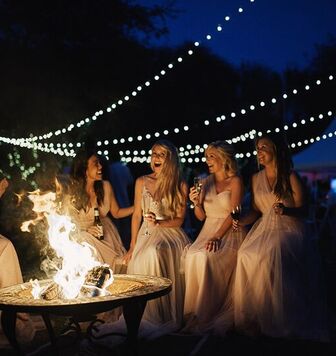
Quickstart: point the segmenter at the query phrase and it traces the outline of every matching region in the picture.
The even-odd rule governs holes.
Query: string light
[[[244,116],[248,113],[248,109],[244,108],[242,108],[236,112],[232,112],[228,115],[223,114],[213,119],[213,122],[220,123],[218,122],[225,121],[229,117],[236,118],[240,115]],[[270,101],[262,100],[257,104],[250,104],[249,109],[251,111],[257,110],[255,109],[259,107],[265,108],[268,102],[269,105],[278,103],[279,98],[272,98]],[[186,125],[182,128],[174,128],[173,132],[177,134],[190,129],[190,127]],[[114,145],[124,143],[119,138],[112,139]],[[206,127],[210,127],[211,121],[208,119],[203,121],[203,125]],[[283,100],[287,100],[291,95],[285,93],[281,96]],[[141,136],[149,140],[153,134],[148,133]],[[297,89],[293,89],[292,92],[293,95],[297,95],[300,91]],[[312,87],[308,85],[303,86],[308,92]],[[329,75],[327,80],[331,81],[334,79],[333,75]],[[160,133],[158,130],[155,134],[154,133],[155,137],[159,137]],[[323,80],[317,80],[316,83],[318,82],[321,84]],[[163,129],[162,132],[163,133],[169,129]],[[140,141],[135,136],[134,140]]]
[[[263,133],[260,131],[257,133],[255,129],[253,129],[248,132],[239,135],[233,138],[227,140],[228,143],[236,143],[240,141],[243,141],[242,137],[244,136],[253,139],[255,138],[255,135],[261,136]],[[302,119],[298,122],[294,122],[290,125],[294,128],[298,127],[298,125],[302,125],[302,126],[308,123],[310,123],[303,119]],[[325,115],[321,113],[318,116],[320,120],[325,119],[323,118],[331,117],[334,113],[330,110],[329,109]],[[288,131],[289,127],[286,123],[282,128],[283,131]],[[310,122],[314,122],[316,120],[315,119],[312,115],[309,119]],[[273,131],[277,133],[280,132],[280,128],[275,128]],[[272,132],[272,131],[273,130],[269,129],[265,131]]]
[[[71,131],[76,128],[79,128],[86,124],[90,124],[91,122],[96,120],[102,116],[104,112],[110,113],[117,108],[117,105],[122,106],[131,99],[131,96],[135,97],[139,93],[146,87],[149,87],[151,84],[151,80],[147,80],[144,84],[140,84],[134,89],[130,91],[131,94],[125,96],[121,99],[117,100],[109,106],[104,110],[101,109],[96,111],[94,115],[86,118],[79,121],[75,124],[70,124],[68,127],[64,128],[38,136],[37,135],[27,138],[20,138],[30,142],[45,140],[49,139],[54,136],[58,136],[66,133]],[[166,72],[166,68],[162,68],[159,72],[160,74],[153,75],[153,79],[157,81],[161,79],[165,76]],[[186,57],[194,54],[193,48],[189,48],[186,52]],[[179,56],[175,64],[182,63],[184,58],[183,56]],[[207,34],[205,37],[208,42],[213,38],[213,34]],[[217,24],[215,33],[222,31],[222,26]],[[168,64],[167,67],[170,70],[174,68],[174,62]],[[202,43],[199,41],[195,41],[193,45],[197,48]],[[229,16],[224,16],[225,22],[227,22],[232,18]],[[241,7],[238,8],[238,13],[241,13],[245,10]],[[255,2],[253,0],[249,0],[249,3],[253,4]]]
[[[204,148],[199,150],[194,150],[193,152],[184,150],[180,146],[179,153],[180,159],[182,163],[193,163],[193,162],[197,163],[201,161],[205,162],[204,152]],[[322,137],[318,136],[309,138],[299,141],[290,143],[290,148],[301,147],[310,144],[314,143],[316,141],[326,140],[332,138],[336,138],[336,130],[322,135]],[[132,156],[122,155],[121,161],[127,163],[131,162],[148,163],[150,162],[150,155],[142,155],[141,151],[141,156],[135,155],[137,156]],[[237,153],[235,156],[237,159],[250,158],[258,153],[255,150],[251,152]],[[202,157],[189,157],[192,156],[197,156],[201,155],[202,153]]]
[[[75,156],[74,146],[81,147],[82,143],[49,143],[51,144],[45,143],[28,143],[19,139],[9,139],[0,137],[0,141],[13,144],[46,152],[73,157]],[[229,144],[235,144],[241,141],[246,141],[246,139],[253,139],[257,136],[262,136],[263,132],[253,129],[251,130],[226,140]],[[296,129],[300,124],[302,126],[315,121],[314,116],[310,116],[309,120],[299,119],[298,122],[292,122],[291,126]],[[320,113],[315,116],[322,120],[333,115],[333,111],[329,110],[324,114]],[[111,145],[108,139],[103,141],[97,141],[97,146],[100,147]],[[278,133],[282,130],[289,131],[289,127],[286,123],[282,128],[275,128],[273,132]],[[191,146],[187,144],[186,148],[182,147],[178,148],[181,152],[186,151],[188,156]],[[203,148],[196,144],[195,148],[195,152]],[[108,157],[109,153],[107,149],[104,149],[104,155]],[[162,133],[167,136],[170,132],[166,130]],[[143,137],[139,135],[137,138],[138,141],[141,141]],[[130,151],[126,150],[125,154],[126,156],[130,155]],[[189,127],[185,125],[184,130],[188,131]],[[268,129],[264,132],[272,132],[272,129]],[[156,132],[154,136],[158,137],[160,133]],[[120,150],[120,155],[123,156],[124,152]],[[132,142],[132,138],[128,138],[128,142]],[[100,149],[99,154],[103,154]],[[114,139],[111,143],[115,144]],[[142,152],[142,156],[146,155]],[[55,150],[54,146],[58,147]]]
[[[44,152],[48,153],[52,153],[56,155],[72,157],[76,156],[75,155],[75,151],[72,149],[68,150],[67,148],[63,149],[59,146],[62,144],[57,144],[57,149],[54,148],[54,144],[52,143],[48,145],[49,144],[45,144],[34,142],[28,142],[24,139],[17,139],[4,137],[0,137],[0,142],[1,142],[13,145]],[[78,147],[82,146],[81,145],[80,143],[76,143],[77,148]]]

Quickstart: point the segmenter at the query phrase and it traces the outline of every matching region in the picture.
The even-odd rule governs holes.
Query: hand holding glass
[[[242,210],[241,205],[237,205],[231,212],[231,215],[232,219],[238,222],[240,217],[241,212]],[[234,231],[237,231],[237,228],[234,228]]]
[[[149,195],[144,197],[144,216],[145,218],[150,216],[150,206],[151,198]],[[150,233],[148,229],[148,222],[146,219],[145,226],[145,230],[144,235],[149,237]]]
[[[197,192],[200,193],[202,188],[202,184],[200,178],[196,177],[194,179],[194,187]]]
[[[199,195],[201,191],[202,187],[202,184],[199,178],[197,177],[194,178],[194,183],[193,187],[197,193],[197,195]],[[190,206],[191,208],[195,208],[194,203],[193,202]]]

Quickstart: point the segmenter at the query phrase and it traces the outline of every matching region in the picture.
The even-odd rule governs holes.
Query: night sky
[[[301,69],[308,65],[315,49],[315,45],[326,43],[332,36],[336,38],[336,28],[335,24],[336,0],[323,0],[319,1],[307,0],[257,0],[252,4],[247,0],[176,0],[176,7],[180,12],[176,19],[169,19],[167,23],[170,33],[159,41],[152,40],[152,45],[177,46],[187,41],[199,41],[207,44],[213,52],[221,56],[233,64],[238,66],[244,62],[262,64],[280,72],[288,67]],[[149,5],[165,3],[165,0],[136,0],[139,4]],[[204,36],[209,33],[214,35],[212,41],[207,41]],[[223,31],[219,33],[215,30],[218,24],[223,25]],[[223,20],[226,14],[232,18],[228,23]],[[239,6],[244,9],[243,13],[238,13]]]

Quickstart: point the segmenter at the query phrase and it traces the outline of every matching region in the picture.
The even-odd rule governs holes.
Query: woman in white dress
[[[180,263],[183,250],[190,241],[181,227],[186,212],[187,186],[181,177],[177,148],[167,140],[160,140],[153,145],[151,156],[151,168],[153,173],[140,177],[136,180],[135,189],[134,212],[132,218],[132,236],[130,248],[124,260],[129,261],[127,273],[160,276],[172,279],[172,291],[166,296],[148,302],[142,319],[156,325],[165,326],[164,330],[172,330],[181,326],[183,315],[184,287],[183,275],[180,270]]]
[[[233,324],[233,310],[231,294],[236,264],[237,251],[242,241],[242,233],[231,230],[232,222],[231,213],[235,208],[240,206],[243,195],[243,184],[241,179],[237,174],[237,166],[232,148],[223,141],[217,141],[210,144],[205,152],[205,156],[210,175],[202,181],[202,189],[200,194],[194,186],[190,190],[189,198],[194,203],[194,211],[196,218],[204,222],[203,226],[195,241],[188,250],[185,261],[185,270],[186,290],[184,308],[186,326],[184,331],[193,332],[218,332],[223,335]]]
[[[311,312],[321,303],[314,291],[318,286],[309,287],[311,275],[308,266],[316,261],[312,255],[308,255],[309,242],[304,234],[303,216],[305,211],[303,189],[297,174],[292,169],[292,163],[287,145],[279,133],[278,135],[268,135],[257,139],[256,146],[258,163],[265,168],[252,177],[252,210],[238,222],[234,221],[234,226],[251,224],[256,221],[247,235],[238,252],[234,294],[234,303],[235,325],[237,329],[245,333],[260,334],[276,337],[285,337],[320,338],[325,330],[319,330],[321,325]]]
[[[23,283],[20,265],[16,251],[11,241],[0,234],[0,288],[2,288],[18,284]],[[32,340],[35,334],[35,329],[28,315],[24,313],[18,313],[16,323],[16,335],[19,342],[28,342]],[[3,178],[0,182],[0,199],[9,185],[7,178]],[[0,325],[0,347],[8,345],[8,342],[3,333]]]
[[[102,165],[98,155],[93,151],[85,150],[77,154],[75,159],[71,168],[72,190],[73,209],[71,215],[80,231],[79,237],[80,241],[85,241],[94,247],[96,251],[96,257],[100,262],[108,264],[112,268],[113,272],[118,273],[122,268],[122,259],[126,251],[123,245],[119,234],[115,226],[107,215],[110,212],[114,218],[121,218],[131,215],[133,211],[133,206],[125,208],[120,208],[116,200],[112,185],[107,181],[102,179]],[[98,239],[100,235],[100,230],[94,223],[94,209],[96,206],[99,210],[99,214],[103,227],[103,233],[104,237],[102,240]]]
[[[18,258],[14,247],[11,241],[4,236],[0,235],[0,288],[1,288],[21,283],[23,282],[22,277],[21,270]],[[6,178],[3,178],[0,182],[0,198],[2,197],[8,187],[9,184]]]

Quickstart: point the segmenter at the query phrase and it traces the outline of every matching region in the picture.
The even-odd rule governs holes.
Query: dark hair
[[[96,156],[100,161],[100,157],[94,149],[88,148],[77,152],[75,159],[74,159],[70,170],[70,174],[73,181],[73,187],[74,203],[75,207],[79,210],[81,209],[86,210],[89,204],[89,197],[86,191],[86,184],[87,182],[86,173],[88,166],[88,161],[92,156]],[[97,197],[97,202],[100,207],[103,202],[104,198],[104,193],[102,181],[94,181],[94,190]]]
[[[287,142],[285,136],[281,134],[268,133],[264,134],[256,139],[255,144],[257,145],[260,140],[264,138],[272,142],[277,172],[277,176],[276,183],[274,187],[274,194],[279,198],[283,198],[289,194],[292,196],[293,193],[290,182],[290,175],[292,171],[293,167],[293,162],[291,156],[290,150]]]

